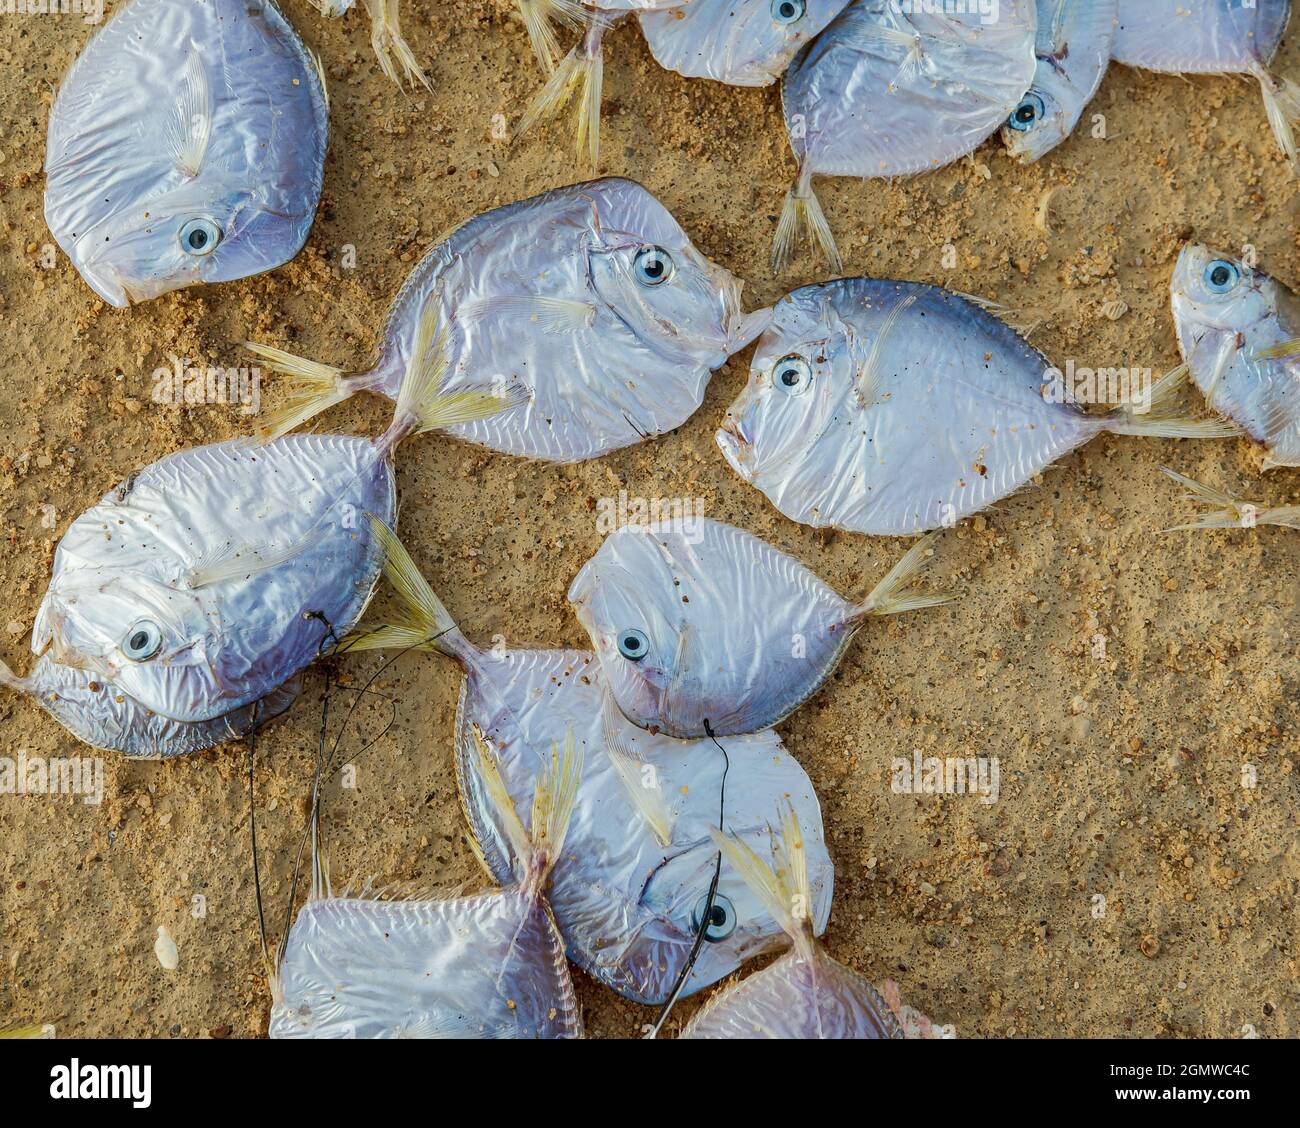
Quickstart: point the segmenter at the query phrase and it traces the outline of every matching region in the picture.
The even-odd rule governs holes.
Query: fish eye
[[[145,662],[157,655],[162,646],[162,632],[158,625],[148,620],[141,620],[133,625],[128,631],[121,644],[122,653],[129,659],[136,662]]]
[[[807,11],[807,0],[772,0],[771,7],[772,18],[779,24],[787,24],[796,22],[805,16]]]
[[[620,654],[631,661],[640,661],[648,653],[649,645],[647,636],[639,630],[633,629],[628,629],[621,632],[618,637],[617,643]]]
[[[1216,260],[1207,267],[1204,274],[1204,281],[1206,286],[1213,294],[1226,294],[1234,288],[1240,279],[1240,272],[1234,263],[1224,260]]]
[[[674,265],[671,255],[661,247],[651,246],[639,250],[634,261],[634,272],[638,281],[645,286],[657,286],[668,280],[673,273]]]
[[[216,249],[223,236],[221,228],[211,220],[200,218],[188,221],[181,230],[180,239],[181,248],[187,254],[198,256],[206,256]]]
[[[790,355],[777,362],[773,370],[773,383],[780,390],[789,394],[798,394],[810,386],[812,379],[812,371],[808,363],[799,355]]]
[[[1042,97],[1032,92],[1026,95],[1009,117],[1008,124],[1014,130],[1023,132],[1029,130],[1041,120],[1046,115],[1046,107]]]
[[[736,927],[737,919],[734,907],[728,898],[719,893],[715,893],[704,934],[706,940],[713,943],[721,942],[731,936]],[[697,932],[700,928],[709,899],[707,894],[697,902],[692,914],[692,923]]]

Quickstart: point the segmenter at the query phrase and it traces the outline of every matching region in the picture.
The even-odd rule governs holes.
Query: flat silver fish
[[[526,830],[493,766],[492,753],[484,743],[477,750],[510,845],[510,878],[503,888],[468,897],[391,900],[333,894],[326,879],[314,878],[312,895],[297,915],[272,981],[271,1038],[487,1038],[494,1039],[581,1038],[582,1021],[558,929],[543,894],[551,869],[564,847],[581,764],[569,744],[562,757],[553,750],[534,803],[531,830]]]
[[[1113,60],[1137,68],[1176,74],[1247,74],[1259,81],[1269,121],[1281,148],[1294,168],[1300,172],[1294,126],[1300,121],[1300,85],[1270,72],[1269,67],[1287,27],[1291,12],[1291,0],[1120,0],[1119,26],[1113,49]]]
[[[716,439],[733,470],[764,493],[784,515],[803,524],[878,535],[908,535],[952,525],[1020,489],[1042,469],[1103,432],[1164,437],[1227,437],[1238,433],[1229,423],[1175,415],[1169,401],[1178,392],[1181,373],[1145,385],[1138,379],[1120,390],[1128,397],[1103,414],[1090,415],[1078,404],[1067,376],[1000,319],[962,295],[919,283],[852,278],[800,288],[776,304],[773,323],[755,350],[749,384],[730,408]]]
[[[516,0],[537,56],[549,79],[524,111],[515,133],[516,138],[530,130],[539,122],[555,116],[576,100],[576,131],[577,157],[592,171],[599,169],[600,145],[600,120],[603,84],[603,43],[605,32],[630,14],[676,9],[687,0]],[[581,30],[580,41],[561,59],[554,24],[564,24]]]
[[[45,216],[48,227],[88,284],[109,304],[120,308],[182,287],[240,279],[268,271],[294,258],[307,239],[321,192],[328,128],[326,97],[316,63],[272,0],[130,0],[98,31],[74,62],[50,113],[46,158]]]
[[[773,948],[782,928],[727,864],[717,871],[718,852],[708,834],[721,823],[761,853],[768,847],[767,830],[783,801],[794,805],[807,829],[810,922],[820,933],[830,911],[834,871],[824,844],[820,809],[810,781],[771,730],[727,739],[724,747],[710,740],[681,741],[645,732],[627,721],[609,698],[596,656],[584,651],[479,649],[465,638],[393,535],[375,527],[386,548],[386,572],[408,604],[408,618],[391,627],[358,633],[345,645],[347,650],[420,647],[449,655],[465,670],[455,721],[457,772],[465,812],[486,866],[496,880],[506,882],[510,871],[508,836],[484,783],[476,747],[480,732],[493,744],[497,766],[517,808],[531,804],[544,750],[565,736],[583,750],[583,768],[566,848],[554,867],[548,897],[573,961],[623,996],[645,1003],[663,1003],[682,974],[696,941],[714,874],[720,878],[702,949],[682,987],[687,995],[728,975],[744,961]]]
[[[808,891],[803,836],[798,816],[789,809],[782,819],[782,833],[776,840],[772,862],[758,855],[747,844],[725,835],[716,835],[718,845],[755,892],[782,923],[794,947],[783,957],[735,985],[717,992],[694,1017],[680,1036],[685,1039],[902,1039],[905,1028],[881,994],[864,977],[830,957],[816,941],[807,926]]]
[[[1171,300],[1180,351],[1196,384],[1214,410],[1233,420],[1266,449],[1264,468],[1300,465],[1300,298],[1287,286],[1240,259],[1199,244],[1187,244],[1180,254],[1171,280]]]
[[[1010,155],[1022,163],[1033,163],[1067,139],[1073,131],[1084,110],[1098,90],[1108,68],[1118,25],[1119,0],[1037,0],[1037,67],[1033,84],[1004,125],[1003,138]]]
[[[1251,529],[1266,525],[1300,529],[1300,505],[1271,506],[1261,502],[1244,501],[1224,490],[1201,483],[1168,468],[1162,468],[1163,472],[1185,488],[1184,498],[1202,507],[1183,523],[1169,528],[1166,532],[1212,529]]]
[[[645,526],[626,526],[610,534],[572,582],[567,596],[593,643],[607,685],[624,717],[639,726],[683,739],[751,733],[777,724],[810,697],[828,679],[858,629],[874,618],[949,602],[955,596],[909,589],[934,538],[920,540],[862,602],[847,601],[796,560],[741,529],[708,519],[664,521]]]
[[[800,49],[824,29],[850,0],[686,0],[675,8],[646,10],[638,14],[642,32],[658,64],[685,76],[711,79],[735,86],[769,86],[781,76]]]
[[[2,678],[10,688],[38,695],[42,705],[76,734],[129,755],[170,755],[203,747],[242,732],[288,706],[286,683],[356,623],[372,594],[383,564],[366,515],[391,526],[396,518],[396,490],[390,454],[403,437],[469,414],[500,410],[500,401],[441,395],[439,375],[446,367],[433,352],[432,321],[427,319],[391,427],[380,440],[339,435],[291,435],[261,446],[238,440],[183,451],[146,466],[73,521],[55,551],[53,573],[32,629],[32,650],[46,659],[29,679]]]
[[[782,96],[787,132],[799,167],[795,184],[787,195],[773,249],[773,269],[779,271],[789,262],[801,230],[806,229],[838,274],[844,267],[829,226],[812,188],[813,176],[896,177],[939,168],[971,152],[1004,124],[1034,80],[1036,11],[1034,0],[981,0],[950,7],[927,0],[854,0],[809,46],[785,73]]]
[[[272,366],[299,380],[284,410],[265,416],[264,431],[282,434],[361,389],[394,397],[422,316],[436,315],[450,358],[448,392],[470,392],[492,386],[518,400],[511,408],[492,417],[445,428],[455,436],[498,451],[547,461],[568,462],[592,458],[678,427],[700,406],[712,371],[755,338],[768,321],[768,310],[745,316],[740,307],[741,282],[702,256],[670,213],[644,188],[628,180],[611,178],[554,190],[474,217],[430,250],[411,273],[386,316],[378,361],[364,373],[352,374],[262,345],[249,346]]]

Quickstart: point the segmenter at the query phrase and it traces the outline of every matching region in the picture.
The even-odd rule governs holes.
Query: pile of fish
[[[319,844],[319,788],[311,812],[313,885],[271,967],[271,1037],[581,1037],[570,961],[625,998],[660,1007],[656,1033],[677,1000],[718,983],[756,956],[788,947],[782,958],[713,997],[685,1029],[684,1037],[937,1037],[941,1028],[829,956],[816,941],[831,919],[834,875],[815,790],[774,729],[824,687],[857,634],[882,617],[948,605],[956,596],[919,584],[943,530],[1015,493],[1055,461],[1104,432],[1161,439],[1250,438],[1265,450],[1264,468],[1300,465],[1300,298],[1252,264],[1197,244],[1184,247],[1173,273],[1170,304],[1183,363],[1135,400],[1089,413],[1049,360],[984,302],[921,282],[849,277],[797,288],[768,309],[743,311],[740,280],[702,255],[669,210],[633,180],[608,178],[558,188],[471,218],[427,251],[392,301],[374,363],[353,373],[258,342],[247,347],[290,379],[259,437],[175,453],[141,469],[72,522],[59,544],[32,632],[33,670],[20,678],[0,662],[0,683],[32,698],[81,741],[131,757],[170,758],[246,737],[291,707],[314,660],[373,651],[437,653],[463,675],[454,731],[455,770],[473,847],[496,888],[466,897],[335,893]],[[657,60],[682,74],[746,86],[783,81],[785,116],[798,171],[779,224],[774,261],[786,263],[803,229],[841,267],[812,177],[914,175],[968,154],[1000,128],[1014,157],[1034,161],[1070,135],[1113,58],[1142,67],[1256,76],[1281,143],[1293,161],[1297,90],[1268,72],[1290,5],[1047,0],[951,5],[872,0],[518,0],[537,55],[553,73],[526,125],[578,90],[583,147],[597,161],[602,36],[620,17],[635,13]],[[89,286],[120,307],[190,285],[243,278],[288,261],[305,242],[321,192],[328,110],[320,67],[270,0],[130,0],[82,51],[50,111],[46,222]],[[738,527],[699,517],[618,528],[574,576],[567,596],[591,649],[482,649],[467,638],[400,542],[393,458],[405,437],[435,430],[507,455],[561,463],[595,458],[681,427],[701,406],[712,373],[756,341],[748,383],[716,432],[724,459],[791,521],[864,535],[921,536],[865,596],[842,596],[800,561]],[[1170,471],[1203,510],[1180,529],[1300,525],[1300,508],[1252,503]],[[393,400],[393,421],[378,439],[295,430],[361,390]],[[367,0],[386,74],[426,81],[399,31],[395,0]],[[402,601],[388,623],[360,626],[383,574]],[[1191,413],[1176,403],[1189,376],[1209,411]],[[580,29],[580,43],[562,58],[555,23]]]

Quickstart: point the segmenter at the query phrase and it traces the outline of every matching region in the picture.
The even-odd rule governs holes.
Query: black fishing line
[[[722,853],[719,849],[715,862],[714,873],[708,890],[706,902],[698,924],[695,939],[686,962],[647,1036],[651,1040],[657,1037],[678,1000],[702,948],[708,928],[712,925],[712,917],[722,864]],[[704,724],[705,732],[724,757],[724,769],[720,783],[718,827],[720,833],[725,834],[725,800],[726,782],[730,767],[729,755],[714,734],[710,723],[706,717]]]

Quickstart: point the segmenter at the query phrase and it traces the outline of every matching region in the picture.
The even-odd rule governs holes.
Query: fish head
[[[1243,260],[1202,244],[1188,244],[1181,251],[1172,276],[1171,299],[1177,331],[1185,356],[1190,356],[1203,336],[1212,332],[1243,333],[1268,316],[1275,306],[1275,287],[1272,279]]]
[[[161,196],[108,217],[76,239],[68,249],[75,265],[87,282],[108,303],[120,309],[192,285],[229,281],[263,272],[291,258],[302,245],[310,217],[284,215],[262,207],[256,194],[233,181],[208,177],[178,186]]]
[[[212,624],[217,621],[200,594],[173,587],[136,572],[101,569],[79,570],[57,575],[46,594],[33,630],[33,647],[54,662],[113,684],[150,712],[182,722],[207,720],[232,706],[222,704],[230,677],[222,677],[218,662],[223,648]]]
[[[1001,133],[1009,154],[1013,159],[1026,164],[1035,162],[1059,145],[1068,137],[1079,117],[1082,105],[1078,92],[1049,69],[1040,68],[1036,82],[1012,112]]]
[[[851,326],[840,317],[832,303],[819,294],[820,287],[809,287],[777,303],[771,324],[755,349],[748,385],[731,405],[715,438],[728,462],[740,477],[757,485],[764,481],[769,471],[779,471],[783,479],[795,467],[808,464],[810,451],[816,446],[837,404],[852,386],[857,343]]]
[[[712,369],[721,365],[729,356],[750,344],[768,322],[768,311],[745,315],[741,306],[742,281],[701,254],[674,218],[644,189],[627,180],[597,182],[603,190],[593,193],[595,213],[587,263],[589,283],[599,301],[651,349],[678,361],[692,362]]]

